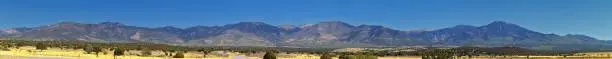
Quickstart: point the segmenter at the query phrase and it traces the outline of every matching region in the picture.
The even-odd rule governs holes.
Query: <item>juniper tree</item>
[[[321,55],[320,58],[321,59],[332,59],[332,57],[329,53],[325,53]]]
[[[42,50],[46,50],[47,48],[47,46],[46,45],[42,43],[39,43],[35,45],[36,49],[42,51]]]
[[[179,52],[177,53],[172,57],[175,58],[184,58],[184,53],[183,52]]]
[[[124,51],[120,48],[115,48],[113,49],[114,51],[113,55],[116,59],[116,56],[119,56],[124,55]]]
[[[276,54],[272,52],[268,52],[264,55],[263,59],[277,59]]]

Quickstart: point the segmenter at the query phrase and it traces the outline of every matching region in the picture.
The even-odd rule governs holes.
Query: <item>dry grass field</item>
[[[116,59],[172,59],[174,58],[161,56],[163,53],[159,51],[153,51],[151,56],[144,57],[135,55],[140,51],[127,51],[125,56],[121,56],[113,57],[110,51],[105,51],[104,53],[100,53],[100,55],[89,54],[85,54],[84,50],[78,49],[77,50],[71,49],[50,48],[47,50],[36,50],[35,47],[27,46],[26,47],[14,48],[10,48],[10,51],[0,51],[0,59]],[[502,57],[480,56],[472,58],[458,57],[460,59],[612,59],[606,56],[607,52],[595,52],[593,53],[580,53],[588,56],[569,56],[565,57],[559,56],[528,56],[531,58],[527,58],[527,56],[520,56]],[[180,58],[183,59],[262,59],[257,56],[248,56],[239,53],[225,52],[224,53],[228,54],[227,56],[209,55],[205,57],[203,55],[196,52],[189,52],[184,54],[186,58]],[[279,59],[319,59],[319,56],[315,55],[305,54],[282,54],[278,55]],[[398,56],[396,57],[380,57],[377,59],[420,59],[420,56]],[[338,58],[333,58],[336,59]]]
[[[126,51],[126,55],[114,57],[111,53],[113,52],[109,51],[106,51],[98,55],[92,54],[85,54],[85,52],[81,49],[68,49],[52,48],[48,48],[50,49],[39,51],[41,50],[36,50],[35,47],[27,46],[26,47],[14,48],[10,48],[10,51],[0,51],[0,59],[116,59],[169,59],[174,59],[170,57],[160,56],[160,55],[164,54],[160,51],[153,51],[151,56],[144,57],[135,55],[135,53],[137,53],[140,51]],[[200,54],[196,52],[189,52],[184,54],[186,58],[179,58],[182,59],[262,59],[259,57],[247,56],[243,54],[238,53],[226,52],[225,53],[229,54],[226,56],[208,55],[205,57],[201,56],[204,54]],[[320,57],[318,56],[313,55],[291,54],[286,54],[288,55],[279,56],[279,59],[317,59]]]

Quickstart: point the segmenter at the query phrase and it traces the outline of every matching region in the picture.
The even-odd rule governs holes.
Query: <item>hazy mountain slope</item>
[[[211,45],[220,46],[275,46],[274,42],[278,41],[281,39],[282,31],[280,28],[260,22],[242,22],[235,24],[231,24],[220,27],[203,27],[203,26],[188,28],[186,32],[187,32],[187,34],[182,36],[187,40],[189,44]]]
[[[112,42],[130,42],[142,41],[162,43],[171,42],[184,42],[176,36],[169,33],[158,31],[140,27],[128,26],[118,23],[109,22],[105,22],[97,24],[87,24],[71,22],[60,22],[62,23],[52,24],[52,25],[36,27],[29,31],[22,32],[9,37],[27,38],[38,39],[65,39],[82,40],[89,41]]]
[[[362,26],[358,26],[355,30],[348,34],[348,38],[344,39],[344,41],[355,42],[367,43],[381,45],[401,46],[404,45],[416,44],[421,41],[416,40],[412,40],[410,37],[406,37],[408,36],[408,32],[401,31],[388,28],[382,26],[372,25],[360,25]]]
[[[285,45],[290,45],[290,46],[294,45],[298,45],[309,46],[303,44],[308,44],[314,46],[317,44],[321,44],[338,43],[337,41],[338,41],[345,38],[347,34],[354,30],[354,26],[350,25],[346,23],[335,21],[329,21],[327,22],[321,22],[317,24],[311,25],[305,25],[300,28],[300,30],[288,35],[284,36],[284,39],[280,42],[278,43]]]
[[[514,24],[498,21],[486,25],[477,27],[478,26],[463,25],[459,25],[454,27],[441,29],[440,30],[430,31],[418,33],[413,33],[412,37],[415,37],[415,39],[421,39],[428,40],[431,42],[443,44],[454,45],[458,44],[463,45],[496,45],[500,46],[505,45],[528,45],[551,44],[601,44],[602,41],[587,36],[581,35],[571,35],[561,36],[553,34],[545,34],[529,30]]]

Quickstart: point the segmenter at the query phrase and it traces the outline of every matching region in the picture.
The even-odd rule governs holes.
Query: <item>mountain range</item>
[[[15,38],[27,40],[78,40],[96,42],[144,42],[165,44],[193,46],[271,46],[294,47],[374,47],[405,46],[483,46],[487,47],[494,46],[514,46],[527,47],[535,49],[548,49],[571,48],[577,49],[582,48],[587,48],[598,49],[609,48],[611,42],[600,40],[584,35],[574,34],[562,35],[541,33],[524,28],[518,25],[502,21],[496,21],[482,26],[460,25],[435,30],[421,31],[405,31],[397,30],[377,25],[363,25],[355,26],[339,21],[326,21],[321,23],[298,26],[290,25],[283,25],[279,26],[267,24],[262,22],[242,22],[220,26],[198,26],[183,28],[179,28],[170,26],[154,28],[131,26],[115,22],[103,22],[95,24],[91,24],[71,22],[62,22],[54,24],[36,27],[24,28],[14,28],[4,29],[0,31],[0,37],[5,38]]]

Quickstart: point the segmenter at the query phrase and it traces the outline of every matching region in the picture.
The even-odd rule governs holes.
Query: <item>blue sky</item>
[[[612,0],[0,0],[0,28],[25,27],[31,27],[56,23],[62,21],[71,21],[87,23],[94,23],[107,21],[120,22],[129,25],[151,27],[169,26],[186,27],[199,25],[210,26],[229,24],[244,21],[252,21],[265,22],[274,25],[281,25],[285,24],[296,25],[316,23],[322,21],[343,21],[355,25],[365,24],[380,25],[402,30],[416,30],[425,29],[429,30],[443,28],[461,24],[481,26],[494,21],[505,21],[517,24],[532,30],[545,33],[568,34],[583,34],[595,37],[601,39],[612,40],[612,30]]]

